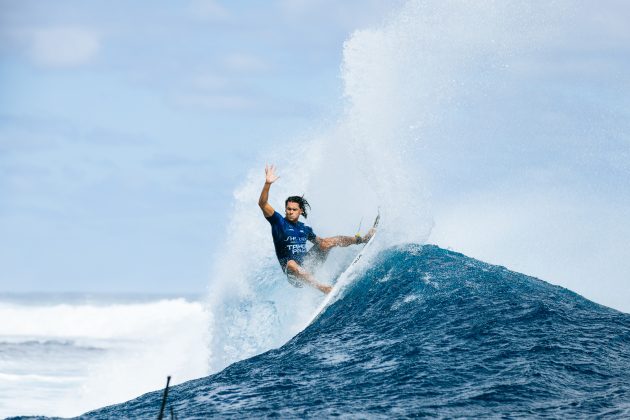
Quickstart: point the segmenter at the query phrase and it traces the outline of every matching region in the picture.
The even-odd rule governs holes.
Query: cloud
[[[253,72],[257,72],[264,71],[269,69],[269,65],[265,62],[257,57],[251,55],[239,53],[234,53],[226,56],[223,60],[225,67],[229,70],[246,73]]]
[[[312,104],[282,95],[268,92],[259,85],[252,85],[248,80],[250,73],[267,68],[265,64],[253,56],[242,54],[232,54],[223,57],[221,61],[222,67],[228,72],[216,71],[201,72],[186,79],[171,91],[169,98],[171,104],[178,108],[246,115],[250,116],[301,117],[312,114],[315,110]],[[268,80],[267,84],[274,82]]]
[[[39,65],[47,67],[75,67],[83,65],[91,61],[97,54],[100,48],[100,41],[99,37],[95,32],[85,28],[65,26],[55,27],[31,30],[27,35],[30,41],[29,50],[30,57]]]
[[[207,91],[224,91],[229,89],[232,87],[232,83],[225,77],[211,73],[203,73],[193,77],[190,83],[191,87],[196,90]]]
[[[404,4],[404,0],[347,0],[343,2],[331,0],[278,0],[276,6],[281,16],[288,21],[301,26],[305,25],[325,23],[330,27],[337,27],[347,32],[357,28],[377,24],[394,9]]]
[[[203,108],[216,111],[243,111],[256,109],[259,105],[254,97],[240,94],[233,94],[197,93],[191,92],[175,95],[174,100],[177,105],[186,107]]]
[[[171,97],[172,104],[177,107],[231,114],[238,114],[244,117],[247,116],[285,118],[289,117],[304,118],[312,115],[318,110],[311,104],[295,100],[270,96],[263,93],[249,92],[202,92],[186,91],[174,93]]]
[[[221,5],[218,1],[214,0],[196,0],[191,3],[190,9],[196,18],[203,20],[216,21],[221,21],[226,20],[229,16],[227,9]]]

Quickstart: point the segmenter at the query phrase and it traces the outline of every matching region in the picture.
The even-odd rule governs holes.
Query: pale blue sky
[[[210,265],[230,217],[233,192],[266,151],[279,149],[338,119],[343,111],[341,67],[344,41],[357,29],[380,26],[404,1],[218,1],[150,2],[0,1],[0,291],[74,291],[203,292],[208,283]],[[568,2],[559,17],[533,6],[531,20],[543,28],[514,43],[521,46],[495,56],[490,45],[513,42],[506,39],[485,39],[483,29],[434,28],[437,41],[423,40],[425,63],[467,65],[457,73],[457,90],[446,108],[422,104],[424,116],[436,113],[436,121],[423,127],[421,142],[413,151],[431,198],[435,226],[429,241],[569,287],[597,301],[630,311],[630,258],[626,248],[630,230],[630,126],[630,7],[624,1]],[[426,2],[425,11],[450,24],[443,10],[458,10],[457,2],[441,7],[442,2]],[[416,86],[447,82],[422,67]],[[453,58],[478,45],[484,45],[471,60]],[[448,38],[450,29],[454,36],[475,38],[471,42]],[[382,103],[384,112],[396,104]]]
[[[226,2],[212,1],[157,2],[0,1],[0,148],[0,291],[52,290],[107,291],[203,291],[206,287],[211,256],[222,237],[233,190],[262,150],[280,142],[286,142],[340,107],[341,84],[338,77],[343,42],[354,28],[378,23],[392,5],[384,1],[315,2],[305,1]]]

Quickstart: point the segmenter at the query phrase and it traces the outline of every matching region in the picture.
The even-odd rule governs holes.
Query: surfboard
[[[354,280],[353,274],[358,266],[359,262],[373,243],[378,232],[377,230],[349,265],[340,275],[335,283],[331,292],[327,294],[324,300],[319,306],[307,324],[307,326],[313,323],[326,308],[335,301],[336,301],[340,294],[345,288],[349,284]],[[373,224],[373,228],[376,229],[380,220],[380,214],[378,214]]]

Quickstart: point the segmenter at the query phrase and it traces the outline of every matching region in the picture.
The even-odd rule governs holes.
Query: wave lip
[[[280,348],[234,364],[217,374],[173,387],[168,399],[180,418],[281,416],[286,417],[316,417],[336,415],[375,417],[405,416],[476,417],[503,414],[515,417],[548,416],[556,417],[629,416],[630,409],[630,315],[596,304],[568,290],[540,280],[433,246],[411,245],[384,250],[339,301],[331,305],[314,323]],[[128,402],[87,413],[86,418],[132,417],[153,418],[159,409],[161,390]]]

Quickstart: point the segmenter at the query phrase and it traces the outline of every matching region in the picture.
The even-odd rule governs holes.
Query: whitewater
[[[210,376],[173,387],[168,405],[182,418],[279,416],[285,418],[430,416],[435,417],[628,417],[630,406],[630,316],[596,304],[566,289],[441,248],[426,245],[434,229],[427,169],[428,145],[444,142],[453,146],[439,149],[456,160],[458,148],[465,148],[472,115],[491,127],[486,134],[511,133],[514,144],[520,144],[516,133],[511,130],[510,106],[489,107],[485,99],[505,100],[506,87],[519,81],[510,77],[515,57],[531,53],[562,33],[571,17],[570,7],[561,1],[542,9],[520,2],[409,2],[386,19],[381,26],[355,31],[344,45],[341,73],[344,85],[344,109],[332,126],[321,127],[290,146],[302,160],[284,159],[281,149],[264,153],[234,194],[232,221],[226,228],[227,246],[217,258],[209,290]],[[304,329],[323,297],[314,289],[288,286],[277,267],[267,225],[256,206],[265,161],[277,164],[281,178],[271,189],[270,203],[281,210],[285,196],[304,193],[314,205],[308,221],[320,237],[355,232],[357,219],[371,220],[379,207],[382,216],[378,239],[343,294],[314,322]],[[158,390],[124,404],[89,412],[87,418],[154,417],[162,394]],[[321,281],[333,281],[357,252],[350,248],[336,251],[318,276]]]
[[[409,1],[385,19],[381,26],[355,31],[344,44],[341,70],[344,92],[342,111],[332,123],[319,125],[291,144],[293,153],[304,157],[298,163],[280,149],[266,151],[257,161],[235,192],[230,222],[225,229],[225,246],[216,257],[204,302],[168,299],[133,307],[137,316],[149,309],[148,323],[132,323],[126,333],[113,332],[105,322],[78,332],[89,337],[89,342],[67,338],[67,331],[35,331],[19,345],[79,346],[97,350],[120,342],[125,356],[94,364],[101,373],[83,389],[94,398],[68,395],[58,412],[27,411],[20,414],[79,415],[83,418],[155,418],[160,407],[166,374],[175,378],[167,404],[180,418],[249,417],[317,418],[331,416],[382,418],[414,416],[439,417],[501,417],[628,418],[630,408],[630,315],[595,303],[563,287],[427,243],[446,227],[436,225],[429,182],[432,172],[444,158],[457,163],[461,149],[474,155],[486,140],[469,136],[479,124],[487,136],[503,136],[508,140],[496,146],[502,153],[528,153],[529,140],[518,137],[525,126],[551,124],[545,120],[510,120],[526,107],[548,110],[526,94],[534,90],[514,74],[511,65],[528,66],[518,59],[553,41],[571,26],[571,7],[560,0],[543,7],[508,1]],[[355,233],[358,220],[371,220],[379,207],[382,216],[378,239],[342,294],[312,324],[308,324],[323,298],[317,290],[290,287],[276,262],[268,226],[256,204],[266,161],[277,164],[281,178],[271,190],[270,204],[281,211],[286,196],[304,193],[313,206],[308,222],[320,237]],[[333,282],[357,253],[356,247],[335,251],[317,277],[324,282]],[[459,224],[458,212],[453,214],[451,230],[492,237],[492,231]],[[563,125],[580,127],[581,113],[561,121]],[[490,221],[501,227],[520,210]],[[48,308],[51,318],[64,314],[68,307]],[[502,173],[488,175],[487,184],[500,183]],[[466,179],[458,179],[452,190],[466,189]],[[488,201],[501,205],[501,197],[489,197]],[[175,319],[165,320],[163,313],[176,314]],[[563,103],[563,91],[552,97]],[[583,134],[576,130],[557,137]],[[80,311],[93,314],[88,304]],[[144,393],[127,403],[114,404]],[[562,152],[570,148],[553,143]],[[0,308],[15,312],[14,305]],[[125,325],[123,314],[116,325]],[[562,189],[555,196],[569,195]]]
[[[201,296],[124,295],[120,294],[101,295],[36,293],[38,294],[0,294],[0,369],[0,416],[45,414],[52,416],[74,416],[98,406],[116,403],[160,386],[167,374],[174,375],[179,383],[202,376],[207,373],[207,335],[208,315]]]
[[[630,414],[630,315],[595,304],[566,289],[438,247],[408,244],[383,250],[355,281],[344,296],[333,304],[311,325],[281,347],[233,364],[219,373],[174,387],[169,392],[169,405],[179,418],[258,418],[262,417],[307,418],[346,416],[361,418],[435,417],[588,418],[598,417],[627,418]],[[156,391],[125,403],[86,413],[85,418],[155,418],[161,405],[162,391]]]

